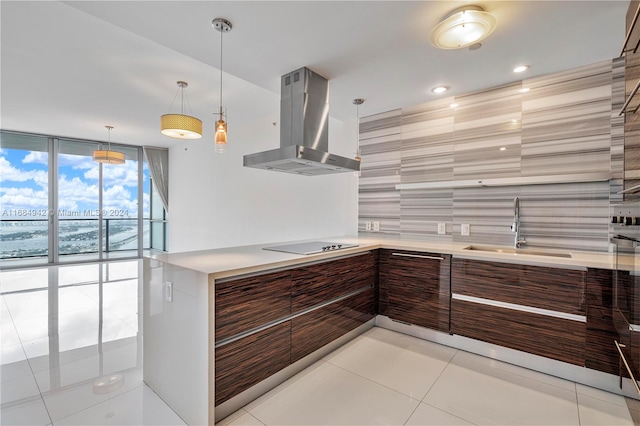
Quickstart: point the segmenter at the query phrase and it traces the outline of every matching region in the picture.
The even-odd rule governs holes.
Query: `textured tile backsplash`
[[[612,60],[525,80],[475,93],[446,98],[423,104],[362,118],[360,122],[360,143],[362,154],[362,171],[359,183],[359,231],[364,234],[366,221],[379,221],[380,233],[403,238],[512,245],[514,236],[510,229],[513,218],[513,198],[520,197],[521,229],[528,246],[603,251],[609,250],[608,236],[609,204],[623,201],[617,193],[622,187],[623,165],[623,119],[616,114],[624,101],[624,60]],[[463,188],[396,189],[397,184],[573,174],[607,172],[613,179],[605,182]],[[461,236],[461,224],[470,224],[470,236]],[[438,223],[446,223],[446,235],[437,234]]]

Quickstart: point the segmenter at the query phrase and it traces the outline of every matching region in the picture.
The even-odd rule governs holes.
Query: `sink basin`
[[[498,253],[517,255],[523,255],[544,256],[549,257],[572,258],[571,253],[567,252],[546,250],[542,249],[514,248],[490,246],[474,245],[464,247],[464,250],[480,251]]]

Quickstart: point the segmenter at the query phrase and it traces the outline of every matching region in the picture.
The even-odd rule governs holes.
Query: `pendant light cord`
[[[356,155],[360,156],[359,141],[359,103],[356,103],[356,140],[357,144],[356,149]]]
[[[224,29],[219,33],[221,34],[220,39],[220,120],[224,119],[223,118],[222,95],[223,86],[222,82],[223,76],[223,43],[223,37]]]
[[[108,130],[108,151],[111,151],[110,146],[110,133],[113,128],[113,126],[105,126]]]

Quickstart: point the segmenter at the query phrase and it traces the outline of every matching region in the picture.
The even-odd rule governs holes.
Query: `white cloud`
[[[97,166],[97,165],[90,156],[86,156],[66,154],[58,154],[58,161],[59,167],[70,167],[74,169],[78,170],[90,169]]]
[[[28,164],[26,163],[48,165],[48,153],[44,152],[36,151],[31,151],[23,158],[22,163]]]
[[[97,209],[98,205],[98,188],[97,184],[89,184],[78,177],[73,177],[72,179],[68,179],[66,175],[61,175],[59,178],[58,199],[59,197],[59,208],[63,209],[75,210],[79,208],[86,209]]]
[[[105,186],[118,185],[133,187],[137,188],[138,184],[138,165],[137,161],[128,161],[122,165],[105,165],[103,168],[103,182]],[[84,173],[85,179],[97,180],[99,175],[98,163],[94,163],[95,165]]]
[[[4,157],[0,157],[0,178],[4,182],[24,182],[32,180],[42,188],[47,188],[48,176],[47,172],[40,170],[23,170],[15,167]]]
[[[3,210],[9,210],[30,208],[31,209],[48,209],[48,195],[46,191],[42,190],[35,190],[31,188],[2,188],[0,191],[0,205],[2,205]]]

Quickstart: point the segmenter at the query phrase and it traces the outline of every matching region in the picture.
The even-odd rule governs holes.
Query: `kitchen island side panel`
[[[145,383],[155,392],[189,425],[203,425],[209,423],[209,368],[209,287],[207,274],[151,259],[145,258],[143,262],[143,296],[145,301],[143,311],[143,349],[144,365],[143,378]],[[167,282],[171,282],[173,286],[172,302],[167,296]]]

